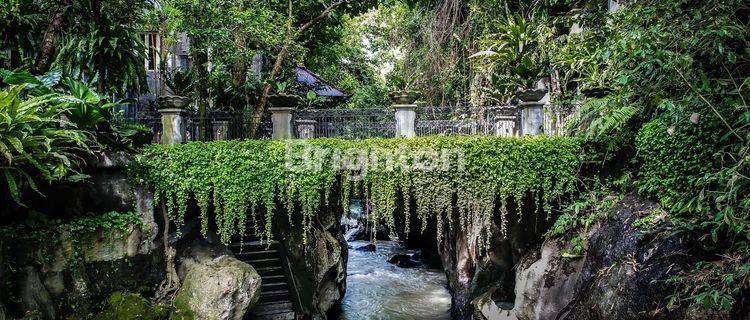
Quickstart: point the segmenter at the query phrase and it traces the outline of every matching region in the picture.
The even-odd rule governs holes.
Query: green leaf
[[[16,203],[17,204],[23,207],[27,207],[21,202],[20,196],[20,192],[17,184],[10,171],[8,170],[3,170],[7,185],[9,189],[11,196]]]
[[[13,85],[29,84],[36,85],[43,85],[43,82],[38,79],[32,75],[27,71],[21,71],[19,72],[14,72],[4,77],[4,81],[6,84]]]

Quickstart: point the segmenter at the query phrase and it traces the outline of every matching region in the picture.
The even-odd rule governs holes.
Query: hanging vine
[[[216,223],[217,232],[225,244],[235,235],[246,233],[246,221],[251,221],[256,233],[266,238],[272,238],[272,222],[278,200],[285,204],[292,224],[301,224],[304,231],[303,240],[307,242],[315,215],[321,206],[331,201],[341,201],[346,209],[350,196],[361,193],[368,203],[373,224],[383,223],[391,230],[398,227],[408,230],[408,224],[396,227],[394,215],[398,209],[410,211],[412,207],[424,230],[429,219],[437,216],[438,237],[442,236],[442,228],[453,225],[453,208],[457,209],[460,228],[468,233],[470,244],[480,247],[492,234],[490,229],[495,213],[501,218],[500,236],[506,236],[506,199],[512,199],[519,207],[525,195],[532,194],[538,203],[538,212],[549,216],[553,201],[571,190],[580,164],[578,140],[566,138],[425,137],[410,139],[372,139],[357,141],[322,139],[287,141],[248,141],[198,142],[175,146],[156,145],[147,147],[131,166],[131,176],[151,186],[160,199],[164,199],[174,223],[180,225],[183,221],[188,200],[195,199],[199,207],[202,231],[206,233],[211,213]],[[397,193],[404,195],[405,204],[399,208],[397,201]],[[335,190],[339,199],[329,199]],[[265,226],[259,227],[257,221],[265,221]],[[301,219],[293,219],[294,214],[300,214]],[[265,211],[266,217],[257,216]]]

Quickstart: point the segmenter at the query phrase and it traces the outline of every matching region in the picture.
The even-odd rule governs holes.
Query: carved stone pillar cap
[[[178,114],[187,113],[187,109],[177,108],[168,108],[164,109],[159,109],[158,112],[162,114]]]
[[[291,107],[272,107],[267,109],[273,113],[280,113],[291,112],[295,110],[297,108]]]
[[[393,108],[397,110],[412,110],[417,108],[417,105],[415,104],[395,104],[397,105],[393,105]]]

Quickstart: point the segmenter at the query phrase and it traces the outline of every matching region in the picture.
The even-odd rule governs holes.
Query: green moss
[[[173,309],[170,315],[169,320],[193,320],[195,317],[194,313],[187,303],[188,297],[186,293],[183,292],[186,290],[181,290],[178,294],[173,301]]]
[[[151,320],[156,320],[167,319],[169,315],[169,308],[158,305],[153,305],[147,300],[138,294],[118,293],[111,295],[107,308],[96,318],[103,320],[124,320],[128,319]]]

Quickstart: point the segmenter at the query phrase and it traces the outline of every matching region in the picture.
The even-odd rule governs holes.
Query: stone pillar
[[[178,108],[169,108],[167,109],[160,109],[162,126],[162,132],[161,143],[169,145],[178,144],[187,142],[186,121],[186,110]]]
[[[295,109],[291,107],[275,107],[273,108],[269,108],[269,110],[272,114],[272,122],[273,126],[272,139],[277,140],[293,139],[292,130],[292,111]]]
[[[416,104],[394,104],[396,123],[396,137],[402,137],[409,138],[416,137],[415,127],[416,117]]]
[[[518,105],[521,110],[521,136],[530,135],[540,135],[543,133],[544,111],[544,106],[545,104],[539,101],[531,101],[527,102],[522,102]]]
[[[310,139],[315,138],[315,128],[317,121],[313,120],[297,120],[297,137],[300,139]]]
[[[611,13],[617,12],[620,9],[621,5],[615,0],[608,0],[608,12]]]
[[[581,14],[582,10],[581,8],[575,8],[569,12],[569,16],[570,14],[572,21],[573,19],[573,23],[571,26],[569,31],[569,35],[573,35],[582,33],[583,29],[580,25],[577,20],[578,20]]]
[[[216,120],[218,121],[213,121],[212,125],[213,127],[213,135],[214,141],[228,140],[230,138],[229,135],[229,121],[221,120],[222,121]]]

